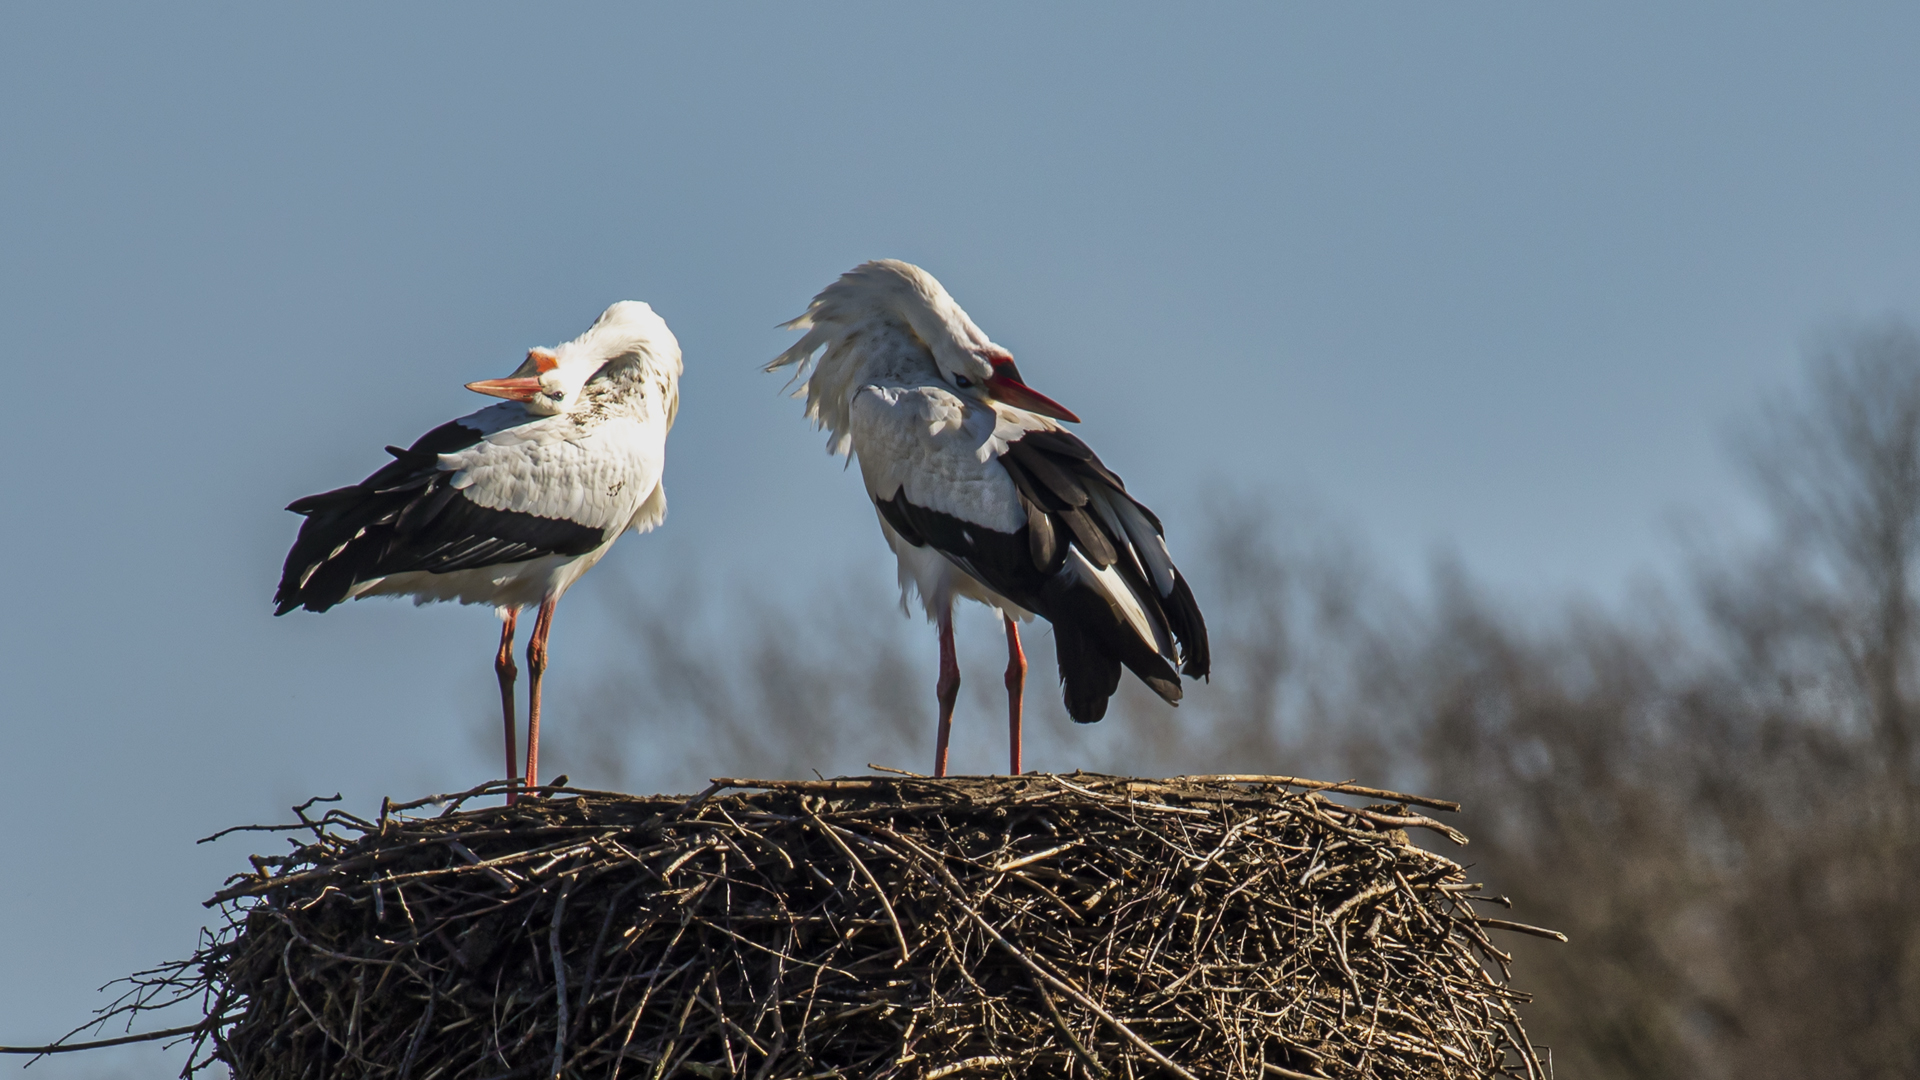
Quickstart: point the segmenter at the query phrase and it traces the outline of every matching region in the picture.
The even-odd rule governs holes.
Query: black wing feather
[[[1002,457],[1002,462],[1020,494],[1022,507],[1028,526],[1030,552],[1034,566],[1048,575],[1057,570],[1064,560],[1066,547],[1061,543],[1054,516],[1046,508],[1057,503],[1057,498],[1043,497],[1028,471]]]
[[[893,500],[876,501],[876,506],[884,521],[911,545],[917,547],[926,546],[927,540],[914,525],[909,510],[912,506],[904,500],[904,488]]]
[[[1111,498],[1125,500],[1144,517],[1156,534],[1164,538],[1164,526],[1153,510],[1128,494],[1123,480],[1108,468],[1082,439],[1067,430],[1031,431],[1009,446],[1009,453],[1001,459],[1020,484],[1019,470],[1039,463],[1072,474],[1083,488],[1103,487]],[[1174,568],[1171,588],[1163,595],[1138,575],[1129,559],[1114,559],[1120,569],[1142,599],[1158,597],[1158,609],[1179,648],[1182,673],[1194,678],[1206,678],[1210,673],[1210,650],[1204,619],[1184,575]],[[1131,546],[1130,537],[1112,535],[1096,515],[1081,513],[1099,530],[1102,538],[1118,548]],[[1082,548],[1089,560],[1097,565],[1096,552]]]
[[[1007,457],[1032,474],[1035,480],[1058,498],[1066,506],[1076,508],[1087,506],[1090,499],[1086,486],[1069,471],[1072,462],[1057,462],[1049,455],[1036,446],[1029,446],[1024,439],[1010,443]]]
[[[356,584],[388,575],[416,571],[441,573],[521,561],[549,555],[581,555],[604,543],[604,530],[569,521],[480,506],[451,484],[452,474],[438,468],[438,456],[474,445],[484,434],[455,421],[431,430],[407,449],[386,448],[395,459],[358,484],[295,500],[287,509],[307,517],[287,557],[275,599],[277,615],[299,607],[322,612],[344,600]]]

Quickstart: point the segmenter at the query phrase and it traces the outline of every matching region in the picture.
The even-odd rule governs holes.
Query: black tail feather
[[[1104,717],[1108,698],[1116,691],[1122,664],[1170,704],[1177,704],[1183,695],[1178,672],[1158,653],[1151,641],[1142,638],[1123,614],[1106,597],[1068,571],[1061,572],[1044,589],[1045,613],[1054,626],[1057,655],[1068,713],[1078,723],[1092,723]]]
[[[300,607],[320,613],[345,600],[355,583],[380,576],[376,568],[392,530],[392,521],[401,508],[385,504],[402,500],[383,499],[358,486],[307,498],[293,504],[308,515],[285,562],[275,598],[276,616]]]
[[[1110,698],[1117,689],[1122,665],[1080,633],[1079,629],[1068,621],[1056,620],[1053,625],[1057,660],[1063,688],[1064,702],[1069,715],[1076,723],[1093,723],[1103,719]]]
[[[1191,678],[1204,679],[1210,675],[1210,649],[1204,619],[1186,579],[1176,571],[1172,593],[1163,600],[1162,608],[1174,637],[1178,641],[1183,655],[1182,672]]]

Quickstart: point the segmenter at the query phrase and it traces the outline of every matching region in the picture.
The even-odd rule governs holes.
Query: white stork
[[[829,432],[828,452],[857,457],[885,537],[897,557],[903,604],[915,592],[940,634],[939,721],[934,775],[946,775],[952,714],[960,682],[950,614],[955,597],[970,598],[1000,611],[1007,634],[1010,772],[1021,772],[1021,703],[1026,667],[1017,625],[1037,614],[1051,622],[1067,711],[1075,722],[1092,723],[1103,717],[1124,665],[1171,705],[1181,698],[1180,673],[1202,679],[1210,668],[1205,624],[1190,589],[1168,555],[1160,521],[1083,442],[1055,421],[1079,422],[1073,413],[1025,385],[1008,351],[992,342],[930,274],[902,261],[864,263],[819,293],[805,314],[785,325],[807,333],[766,368],[794,366],[807,400],[807,415]]]
[[[535,348],[508,378],[467,383],[467,389],[507,400],[432,429],[408,448],[386,447],[394,460],[358,484],[299,499],[286,508],[306,517],[287,559],[275,599],[277,616],[300,606],[318,613],[352,597],[408,594],[418,604],[441,601],[494,605],[504,623],[495,663],[504,717],[507,779],[516,783],[513,638],[521,607],[539,605],[527,653],[530,676],[525,783],[537,786],[541,687],[554,608],[562,594],[601,558],[625,531],[647,532],[667,514],[662,479],[665,440],[677,413],[681,349],[663,320],[646,303],[623,301],[608,308],[585,334],[555,348]]]

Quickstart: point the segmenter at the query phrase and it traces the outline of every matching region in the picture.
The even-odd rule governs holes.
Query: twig
[[[1043,1005],[1057,1028],[1073,1049],[1096,1075],[1103,1078],[1110,1076],[1110,1072],[1100,1060],[1079,1038],[1072,1030],[1047,991],[1045,981],[1035,980],[1032,984]]]
[[[1564,933],[1527,924],[1502,919],[1474,916],[1472,921],[1480,926],[1511,931],[1563,942],[1570,940]]]
[[[0,1054],[33,1055],[37,1056],[88,1050],[135,1043],[159,1040],[201,1033],[209,1030],[218,1020],[202,1020],[191,1025],[80,1043],[58,1043],[39,1046],[0,1046]]]
[[[1012,1059],[1000,1056],[983,1055],[969,1058],[930,1070],[924,1074],[924,1080],[939,1080],[965,1072],[993,1068],[1003,1068],[1014,1063]]]
[[[817,814],[810,812],[810,816],[822,832],[837,845],[872,888],[890,923],[900,950],[901,964],[911,963],[911,950],[889,897],[866,865],[841,838],[837,829],[821,820]]]
[[[998,863],[989,868],[996,873],[1007,873],[1040,862],[1078,846],[1079,841],[1074,841],[1007,862]]]
[[[1317,791],[1329,791],[1361,795],[1395,802],[1419,805],[1450,812],[1459,812],[1461,808],[1458,802],[1408,794],[1346,782],[1327,782],[1289,776],[1249,774],[1180,775],[1176,780],[1194,783],[1270,784],[1288,786]]]
[[[557,1020],[555,1026],[552,1080],[560,1079],[565,1061],[566,1038],[569,1027],[565,956],[561,948],[561,926],[563,914],[572,885],[571,880],[559,890],[550,923],[548,939],[551,962],[555,980]]]

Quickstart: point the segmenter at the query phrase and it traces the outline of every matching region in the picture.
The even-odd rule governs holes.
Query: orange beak
[[[483,394],[520,402],[528,401],[541,392],[540,380],[536,377],[525,377],[476,381],[466,384],[467,389]]]
[[[989,396],[1004,404],[1055,419],[1073,423],[1080,423],[1080,418],[1065,407],[1025,385],[1011,359],[994,362],[995,373],[985,383]]]

